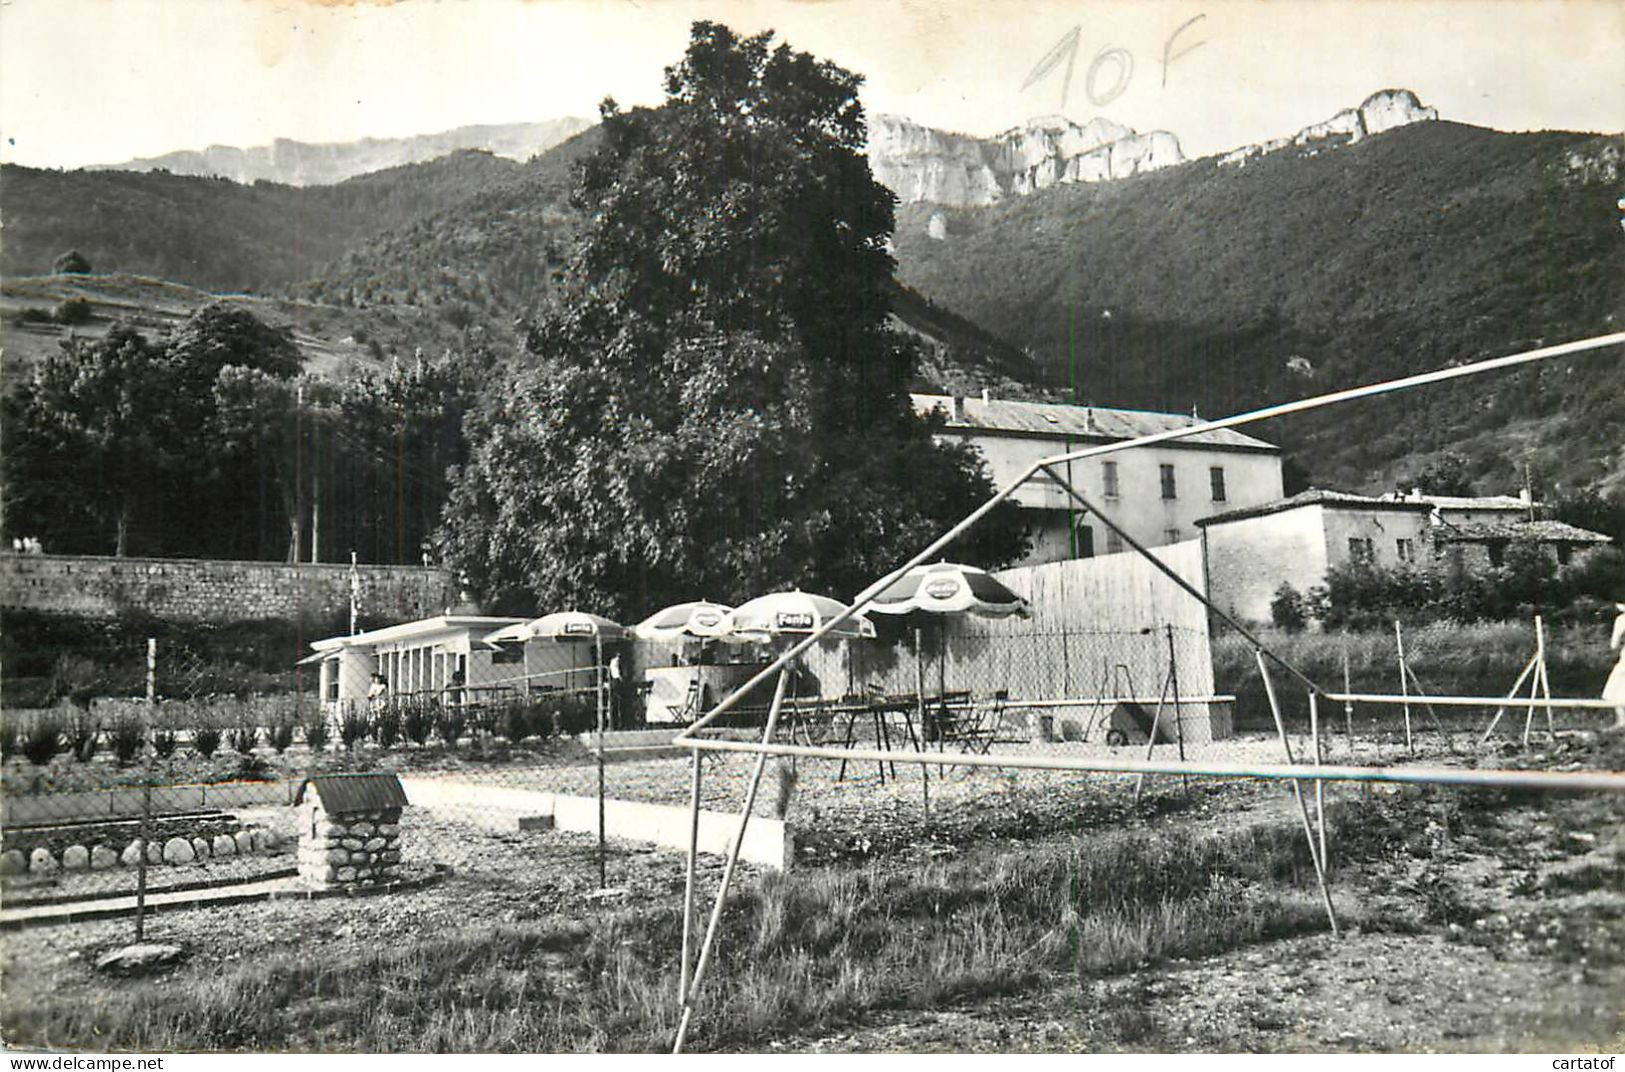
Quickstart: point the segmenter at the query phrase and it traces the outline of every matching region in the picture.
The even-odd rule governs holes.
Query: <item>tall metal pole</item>
[[[1324,780],[1317,780],[1314,787],[1317,824],[1319,835],[1320,854],[1323,868],[1329,870],[1329,858],[1327,852],[1327,837],[1324,801]],[[1311,691],[1308,696],[1312,740],[1314,748],[1314,764],[1318,769],[1323,762],[1318,705],[1318,695]]]
[[[605,720],[601,637],[595,635],[594,641],[595,655],[595,685],[597,776],[598,798],[598,838],[597,857],[600,890],[607,888],[606,843],[606,788],[605,765]]]
[[[358,633],[358,614],[360,598],[360,580],[357,562],[357,552],[352,549],[350,556],[350,590],[349,613],[349,632],[352,636]]]
[[[697,859],[701,804],[702,755],[699,749],[691,749],[691,822],[686,871],[681,952],[680,983],[679,999],[686,1004],[689,998],[690,977],[692,960],[691,948],[693,936],[693,916],[696,887]]]
[[[1339,928],[1329,890],[1328,880],[1311,824],[1303,795],[1301,782],[1295,780],[1292,784],[1295,797],[1331,929],[1334,936],[1339,935]],[[1255,659],[1265,687],[1266,694],[1288,764],[1294,764],[1291,748],[1284,726],[1284,722],[1269,669],[1262,652],[1255,650]]]
[[[144,924],[150,827],[152,815],[152,799],[153,765],[155,756],[154,733],[154,718],[157,700],[156,680],[157,660],[156,638],[148,638],[147,645],[146,713],[144,736],[145,764],[141,818],[138,842],[140,851],[137,866],[137,905],[135,931],[135,939],[138,943],[144,940]]]
[[[1178,682],[1173,627],[1171,623],[1165,623],[1169,657],[1169,677],[1172,695],[1175,719],[1176,737],[1179,759],[1183,763],[1186,758],[1183,743],[1183,719]],[[1187,795],[1189,783],[1188,777],[1182,775],[1182,786]]]
[[[682,1014],[672,1053],[680,1053],[685,1042],[692,1015],[697,1003],[697,993],[708,965],[749,822],[751,818],[767,758],[766,751],[759,753],[745,801],[740,813],[738,827],[730,848],[724,871],[700,949],[698,961],[684,999]],[[772,741],[783,701],[788,674],[781,672],[777,681],[761,743],[764,748]],[[695,742],[689,746],[694,749],[700,742]]]
[[[1409,694],[1409,686],[1403,637],[1399,621],[1395,619],[1393,623],[1396,640],[1400,682],[1400,694],[1405,700],[1403,707],[1406,745],[1408,752],[1414,756],[1414,747],[1412,733],[1411,710],[1408,700]]]

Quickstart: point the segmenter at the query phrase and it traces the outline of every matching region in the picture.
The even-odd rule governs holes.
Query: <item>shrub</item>
[[[557,732],[562,735],[573,736],[596,729],[597,713],[595,698],[589,694],[573,694],[561,697],[556,715]]]
[[[516,744],[532,733],[532,720],[530,706],[522,701],[516,700],[506,705],[503,712],[505,723],[504,734],[510,742]]]
[[[424,746],[434,731],[436,721],[433,708],[427,702],[417,701],[405,701],[403,706],[402,729],[407,739],[420,747]]]
[[[295,726],[291,719],[280,719],[271,726],[266,734],[268,742],[278,755],[284,754],[293,742]]]
[[[154,736],[154,751],[157,758],[168,759],[173,755],[178,745],[178,737],[176,731],[171,728],[155,729]]]
[[[1289,583],[1283,583],[1275,592],[1270,604],[1272,621],[1278,627],[1291,632],[1301,631],[1306,626],[1306,612],[1304,596]]]
[[[434,723],[435,732],[448,747],[454,747],[467,730],[467,720],[464,711],[456,707],[446,707],[441,709]]]
[[[117,762],[120,766],[125,766],[132,762],[141,750],[145,735],[141,721],[135,717],[126,715],[115,720],[108,732],[108,741]]]
[[[192,735],[192,746],[195,753],[205,759],[211,759],[221,744],[222,736],[220,729],[212,724],[203,724],[194,727]]]
[[[83,297],[72,297],[61,302],[57,305],[53,313],[53,318],[57,323],[65,325],[79,325],[87,323],[92,319],[91,303]]]
[[[258,726],[251,722],[243,721],[232,727],[227,736],[231,748],[238,753],[245,756],[252,754],[259,742],[260,732]]]
[[[357,743],[367,736],[370,728],[370,720],[367,712],[358,705],[352,704],[346,706],[341,714],[338,728],[340,741],[347,751],[352,751]]]
[[[319,752],[324,750],[330,738],[330,729],[324,713],[318,712],[304,725],[304,733],[307,744],[313,752]]]
[[[381,749],[388,749],[395,746],[400,741],[402,728],[402,713],[398,705],[386,702],[374,715],[372,728],[374,737]]]
[[[21,751],[30,762],[37,766],[47,766],[63,746],[63,729],[53,716],[41,716],[31,721],[22,735]]]
[[[93,757],[99,744],[100,724],[87,711],[81,710],[76,712],[68,724],[65,733],[68,750],[77,762],[89,762]]]
[[[14,322],[20,325],[37,324],[49,324],[54,322],[54,317],[50,311],[42,308],[34,307],[28,307],[19,311],[14,317]]]

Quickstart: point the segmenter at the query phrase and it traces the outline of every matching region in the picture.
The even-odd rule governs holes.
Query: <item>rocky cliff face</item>
[[[591,125],[588,121],[570,117],[538,123],[469,126],[434,134],[392,139],[364,139],[355,142],[315,144],[279,138],[269,146],[250,147],[214,146],[198,151],[183,151],[87,169],[142,171],[161,169],[180,175],[218,176],[245,184],[263,180],[297,186],[324,185],[387,168],[434,159],[459,150],[478,149],[522,161],[565,140]]]
[[[1345,109],[1328,119],[1304,128],[1294,136],[1241,147],[1219,158],[1220,165],[1242,166],[1255,157],[1290,146],[1311,149],[1355,143],[1369,136],[1412,123],[1438,120],[1436,108],[1423,106],[1414,92],[1402,89],[1388,89],[1372,94],[1357,108]]]
[[[870,120],[869,155],[873,174],[905,203],[925,201],[954,206],[984,205],[1061,183],[1108,181],[1183,162],[1184,156],[1174,135],[1161,131],[1142,134],[1100,117],[1080,126],[1060,116],[1038,119],[987,140],[928,128],[896,115],[877,115]]]

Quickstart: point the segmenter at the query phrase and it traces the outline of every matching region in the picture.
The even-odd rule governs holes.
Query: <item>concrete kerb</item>
[[[448,866],[436,864],[433,873],[365,887],[338,887],[319,889],[271,887],[263,889],[236,891],[226,888],[191,891],[185,897],[173,891],[148,896],[145,907],[146,914],[267,901],[311,901],[335,898],[359,898],[420,890],[439,883],[451,872]],[[12,915],[0,915],[0,931],[17,930],[27,927],[87,922],[133,915],[137,912],[134,895],[129,895],[120,904],[91,908],[62,908],[56,911],[32,911],[25,906]],[[247,885],[266,885],[268,881],[285,882],[289,879],[270,880],[256,879]]]
[[[0,826],[22,826],[105,818],[129,818],[140,814],[143,807],[143,791],[139,788],[117,789],[31,795],[8,795],[0,799]],[[155,802],[160,813],[169,814],[211,809],[290,804],[301,779],[282,780],[165,786],[155,789]]]
[[[441,778],[401,777],[411,804],[434,810],[455,810],[477,825],[497,830],[514,831],[521,820],[550,816],[556,829],[595,834],[598,828],[598,798],[484,785]],[[607,799],[604,812],[607,837],[646,843],[687,853],[692,813],[687,805],[665,805]],[[789,870],[793,859],[793,835],[785,821],[753,817],[739,850],[742,860],[778,870]],[[699,825],[699,852],[723,857],[729,852],[739,822],[735,814],[701,810]]]

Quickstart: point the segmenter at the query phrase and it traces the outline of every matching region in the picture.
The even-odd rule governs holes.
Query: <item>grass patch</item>
[[[1324,928],[1301,835],[1284,826],[1202,835],[1164,831],[1101,835],[1095,841],[1028,845],[1017,852],[986,849],[949,863],[902,870],[876,865],[768,877],[732,899],[693,1040],[698,1048],[748,1045],[764,1038],[832,1028],[876,1009],[924,1007],[1018,991],[1055,972],[1105,976],[1171,957],[1200,956],[1252,942]],[[148,1050],[536,1051],[665,1049],[676,1027],[680,909],[675,903],[616,911],[584,920],[468,925],[444,935],[402,938],[388,946],[290,948],[249,965],[190,965],[168,978],[125,983],[88,977],[84,985],[6,1002],[4,1036],[17,1045]]]

